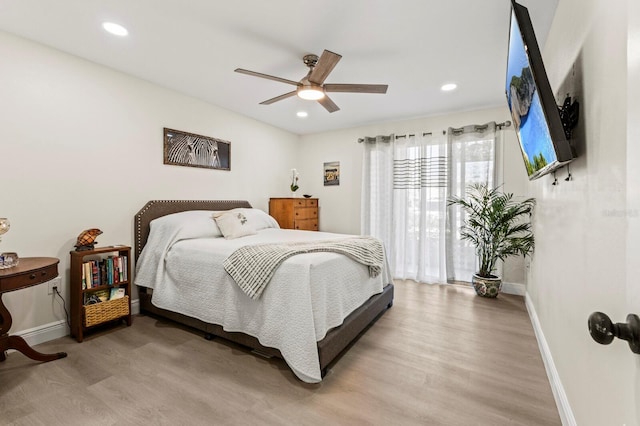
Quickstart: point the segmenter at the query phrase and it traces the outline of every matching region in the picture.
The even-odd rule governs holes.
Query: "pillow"
[[[167,215],[156,219],[152,220],[150,224],[151,232],[167,235],[172,235],[180,239],[204,238],[213,237],[222,237],[222,233],[213,219],[213,216],[216,211],[197,210],[191,210]]]
[[[251,221],[247,216],[245,210],[247,209],[233,209],[225,212],[220,212],[213,215],[214,220],[225,239],[233,239],[249,235],[253,235],[257,233]]]
[[[159,277],[156,273],[161,273],[165,256],[174,244],[182,240],[201,238],[220,238],[222,234],[213,218],[214,211],[193,210],[170,214],[155,219],[150,222],[150,232],[146,243],[136,263],[136,282],[144,286],[153,288]],[[141,270],[143,274],[138,275]]]
[[[280,227],[277,221],[273,217],[269,215],[265,212],[259,209],[255,208],[237,208],[233,211],[239,211],[243,213],[256,231],[263,229],[270,228],[274,228],[279,229]]]

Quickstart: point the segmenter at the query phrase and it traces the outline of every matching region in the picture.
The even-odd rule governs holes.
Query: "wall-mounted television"
[[[565,130],[559,109],[550,86],[529,14],[528,9],[512,0],[512,4],[506,79],[506,97],[520,145],[529,179],[533,180],[564,166],[576,157]]]

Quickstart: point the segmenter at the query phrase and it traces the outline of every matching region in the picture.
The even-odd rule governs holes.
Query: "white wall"
[[[84,229],[96,227],[102,230],[98,246],[117,244],[133,245],[133,215],[150,199],[248,199],[255,207],[268,210],[268,198],[276,194],[285,183],[288,170],[294,166],[298,136],[95,64],[4,33],[0,33],[0,127],[2,134],[0,141],[0,216],[10,218],[11,228],[0,244],[0,251],[15,251],[21,256],[41,256],[58,257],[65,298],[69,301],[68,279],[69,257],[77,236]],[[231,141],[231,171],[163,165],[163,126]],[[47,285],[4,294],[3,299],[13,316],[12,332],[21,331],[64,319],[60,302],[47,295]]]
[[[582,155],[570,167],[575,181],[551,187],[549,176],[529,185],[530,194],[538,199],[538,208],[534,221],[537,243],[528,281],[528,294],[537,314],[573,416],[578,425],[640,425],[640,367],[639,356],[631,353],[626,343],[619,340],[608,346],[597,345],[588,334],[587,319],[593,311],[602,311],[610,315],[614,322],[623,322],[634,304],[636,314],[640,309],[640,302],[630,303],[630,295],[637,293],[638,262],[640,251],[638,244],[638,191],[639,184],[637,139],[627,139],[627,79],[636,81],[637,92],[638,66],[633,69],[635,75],[627,74],[628,3],[599,0],[564,0],[559,3],[554,22],[543,51],[545,63],[552,88],[562,95],[568,87],[582,104],[578,135]]]
[[[501,108],[496,108],[409,120],[374,124],[356,128],[302,136],[297,166],[301,174],[300,184],[302,193],[310,193],[319,198],[320,214],[320,228],[322,231],[360,234],[360,226],[363,146],[356,141],[361,137],[393,134],[420,134],[424,132],[441,133],[449,127],[459,127],[471,124],[483,124],[490,121],[502,122],[511,119],[506,105]],[[501,131],[503,137],[502,146],[498,148],[502,154],[503,182],[505,191],[520,195],[526,193],[528,180],[516,136],[512,126]],[[521,258],[512,258],[506,262],[503,277],[507,283],[525,284],[524,263]],[[340,186],[323,186],[323,164],[330,161],[340,161]]]

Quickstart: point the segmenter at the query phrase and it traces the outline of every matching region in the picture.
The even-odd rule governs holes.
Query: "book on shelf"
[[[102,302],[104,302],[110,299],[110,290],[108,289],[101,289],[103,290],[99,290],[94,293],[93,294],[98,297],[98,299]]]
[[[106,278],[107,274],[106,269],[106,263],[103,258],[101,261],[100,259],[100,281],[101,285],[105,285],[106,283]]]
[[[110,292],[110,296],[109,300],[112,300],[122,298],[126,295],[126,290],[123,288],[114,288],[116,287],[112,288]]]
[[[92,276],[92,270],[90,262],[85,262],[83,265],[86,284],[86,288],[88,289],[93,287]]]
[[[92,287],[95,286],[99,286],[100,282],[98,272],[98,266],[97,261],[94,260],[90,261],[90,262],[92,274]]]
[[[102,289],[91,292],[84,293],[83,298],[83,305],[87,305],[100,303],[108,301],[122,298],[126,296],[126,288],[114,287],[110,289]]]
[[[112,256],[111,256],[109,257],[108,258],[108,271],[109,277],[108,284],[112,286],[115,282],[115,274],[114,274],[116,266],[116,258]]]
[[[114,257],[113,260],[114,264],[113,269],[113,283],[115,284],[119,283],[120,279],[119,268],[120,270],[120,257]]]
[[[123,282],[128,279],[128,261],[127,256],[111,256],[97,260],[89,260],[82,263],[82,289],[84,290],[102,286],[109,286]]]
[[[118,282],[122,282],[123,280],[123,266],[122,257],[118,257]]]

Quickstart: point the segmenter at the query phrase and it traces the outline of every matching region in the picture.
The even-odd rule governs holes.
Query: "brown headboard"
[[[175,213],[192,210],[229,210],[235,208],[250,208],[252,207],[248,201],[240,200],[153,200],[146,203],[135,216],[134,221],[135,243],[135,259],[137,260],[143,248],[147,241],[150,229],[150,223],[153,219]]]

